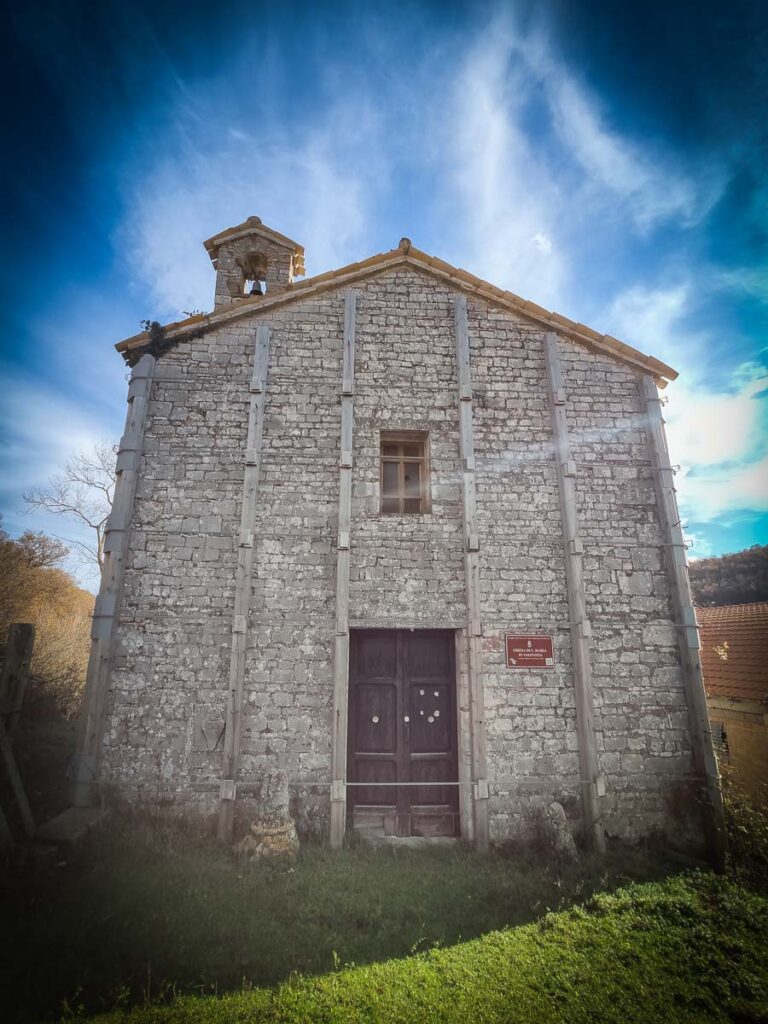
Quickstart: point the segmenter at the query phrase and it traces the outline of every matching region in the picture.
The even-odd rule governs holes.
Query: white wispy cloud
[[[750,509],[756,512],[768,510],[768,377],[764,368],[754,362],[745,362],[723,366],[717,379],[708,379],[693,368],[669,386],[665,416],[671,461],[680,466],[677,478],[678,499],[682,514],[698,522],[710,522],[738,510]],[[691,280],[681,279],[659,288],[633,286],[618,295],[605,313],[610,332],[675,365],[682,361],[695,367],[697,352],[705,351],[713,337],[689,326],[696,291]]]
[[[599,99],[562,60],[541,17],[525,27],[511,10],[497,12],[457,60],[445,62],[449,70],[432,69],[433,90],[427,101],[431,161],[440,182],[434,200],[453,227],[445,231],[448,246],[474,271],[550,308],[567,312],[570,304],[583,303],[584,271],[578,259],[581,238],[596,227],[642,236],[665,224],[689,229],[706,217],[727,183],[727,169],[716,161],[690,167],[656,144],[634,137],[610,120]],[[410,109],[423,107],[414,96]]]
[[[668,428],[674,439],[675,457],[685,465],[702,467],[718,466],[754,458],[768,447],[766,428],[768,424],[768,402],[759,396],[768,389],[768,374],[748,380],[732,392],[714,392],[704,388],[694,391],[673,385],[667,412]],[[731,379],[739,378],[736,370]]]
[[[588,224],[610,221],[641,232],[670,221],[691,225],[703,217],[721,192],[725,175],[719,166],[683,168],[668,153],[632,137],[609,120],[598,99],[563,62],[540,18],[527,27],[510,9],[498,9],[483,26],[460,44],[437,40],[408,76],[337,79],[313,108],[313,117],[290,127],[271,121],[266,103],[256,131],[232,108],[233,95],[261,95],[266,88],[247,49],[216,78],[197,85],[181,82],[170,131],[158,126],[126,184],[127,216],[117,238],[140,288],[149,289],[159,317],[211,306],[212,274],[200,241],[253,213],[305,244],[310,275],[397,243],[372,244],[383,208],[397,206],[398,188],[412,179],[430,183],[418,200],[430,207],[424,219],[435,224],[434,239],[445,256],[548,307],[568,311],[568,298],[584,290],[575,280],[574,239]],[[375,44],[376,59],[383,64],[393,60],[386,33]]]
[[[747,380],[731,392],[714,392],[704,388],[694,391],[683,388],[671,394],[666,416],[671,458],[682,467],[677,477],[678,498],[682,512],[698,522],[710,522],[740,510],[768,512],[768,376],[764,375]],[[737,382],[741,372],[737,368],[730,380]]]
[[[358,258],[371,228],[371,213],[380,190],[387,177],[386,160],[381,153],[375,111],[365,98],[338,101],[297,135],[264,141],[263,137],[242,129],[223,129],[219,123],[198,118],[194,109],[194,97],[187,94],[177,127],[178,144],[129,182],[130,213],[118,236],[139,287],[149,291],[154,308],[167,318],[195,309],[208,310],[212,305],[214,275],[201,241],[253,213],[306,246],[308,274],[318,273]]]
[[[655,287],[642,284],[631,285],[613,298],[600,317],[606,332],[625,341],[673,366],[684,356],[685,350],[695,349],[705,343],[705,339],[693,333],[686,322],[693,288],[688,278],[679,278],[664,285]]]
[[[695,177],[672,164],[671,160],[648,145],[643,146],[608,125],[596,99],[574,79],[550,67],[545,78],[555,128],[568,151],[584,170],[588,190],[602,190],[625,204],[630,217],[642,231],[662,222],[676,218],[691,226],[707,214],[721,194],[724,182],[720,169],[714,164],[707,168],[698,168]]]
[[[525,123],[530,104],[535,98],[537,84],[519,54],[517,31],[507,19],[498,19],[480,36],[446,84],[451,119],[441,124],[435,158],[446,172],[444,191],[438,200],[454,224],[451,243],[463,262],[483,277],[501,283],[528,298],[551,307],[557,305],[564,289],[565,263],[558,230],[563,204],[560,186],[533,141]]]

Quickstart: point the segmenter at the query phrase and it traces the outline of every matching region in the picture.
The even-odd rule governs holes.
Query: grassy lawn
[[[614,941],[605,930],[590,931],[605,914],[564,918],[562,924],[488,936],[480,944],[456,945],[496,930],[521,925],[634,881],[651,881],[676,874],[684,865],[622,853],[609,856],[603,864],[587,861],[572,867],[547,866],[528,859],[493,854],[482,858],[466,850],[347,850],[339,855],[321,847],[303,849],[296,865],[241,865],[213,842],[163,830],[151,832],[134,823],[124,823],[67,863],[23,875],[6,874],[0,886],[2,1017],[6,1022],[56,1019],[67,1006],[89,1013],[170,1000],[175,994],[220,994],[288,982],[287,989],[242,996],[245,1019],[291,1020],[287,1007],[316,984],[325,1001],[359,994],[378,985],[426,986],[425,996],[450,975],[458,997],[467,971],[467,992],[477,999],[477,971],[495,977],[494,965],[481,966],[491,949],[505,950],[496,966],[539,962],[543,983],[553,967],[545,967],[541,950],[573,931],[609,953]],[[208,1019],[211,1003],[199,1003],[179,1011],[193,1016],[168,1019]],[[427,960],[412,956],[439,947],[442,952]],[[712,911],[702,911],[701,921],[713,928]],[[353,1020],[328,1009],[327,1020]],[[637,928],[640,940],[659,929]],[[296,1020],[309,1019],[299,1001]],[[324,974],[317,983],[296,978]],[[380,962],[411,956],[397,965]]]
[[[255,1022],[372,1022],[432,1022],[530,1024],[627,1024],[705,1024],[710,1021],[755,1024],[768,1020],[768,900],[713,875],[691,875],[626,888],[613,895],[597,895],[582,908],[547,915],[538,923],[492,933],[473,941],[404,959],[345,970],[318,978],[296,979],[270,990],[261,989],[220,998],[182,998],[170,1006],[140,1006],[126,1017],[120,1011],[98,1019],[104,1024],[158,1024]]]

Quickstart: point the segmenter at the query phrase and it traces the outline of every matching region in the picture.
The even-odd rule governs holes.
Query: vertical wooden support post
[[[556,333],[547,332],[544,343],[549,402],[551,411],[563,534],[567,591],[571,634],[572,668],[576,707],[576,722],[578,738],[584,835],[588,847],[602,854],[605,848],[604,830],[600,819],[599,800],[604,783],[599,774],[594,723],[594,703],[590,651],[591,626],[587,617],[582,560],[583,545],[578,530],[575,477],[576,467],[570,456],[570,446],[565,407],[565,395]]]
[[[7,819],[1,806],[0,807],[0,850],[10,847],[13,843],[13,837]]]
[[[22,709],[33,651],[35,636],[35,626],[29,623],[12,623],[9,628],[0,681],[0,717],[4,722],[8,739],[12,742]]]
[[[244,454],[244,479],[238,547],[225,726],[222,771],[219,804],[218,837],[221,842],[230,842],[233,835],[237,780],[239,770],[248,625],[252,581],[254,530],[259,485],[261,454],[269,363],[270,329],[264,325],[258,325],[256,333],[254,364],[250,386],[250,400],[246,447]]]
[[[472,742],[472,769],[474,821],[474,838],[477,849],[486,850],[489,843],[488,796],[484,693],[482,667],[482,637],[483,633],[480,598],[479,537],[478,533],[475,470],[475,462],[470,350],[467,320],[467,305],[465,296],[457,294],[455,298],[455,325],[459,412],[460,452],[462,463],[462,484],[468,656]]]
[[[12,623],[9,628],[0,682],[0,754],[25,834],[30,837],[35,833],[35,825],[12,750],[14,733],[20,719],[35,639],[35,626],[28,623]],[[0,807],[0,847],[12,843],[12,836],[6,819]]]
[[[655,382],[649,375],[641,377],[640,388],[644,402],[649,445],[671,589],[673,609],[678,626],[679,645],[690,721],[694,769],[702,783],[704,802],[704,819],[710,860],[717,871],[724,868],[726,847],[723,804],[717,762],[714,752],[701,666],[698,627],[691,595],[685,547],[675,493],[673,472],[670,462],[661,412],[661,403]]]
[[[83,713],[81,719],[75,760],[73,801],[76,806],[89,806],[94,801],[108,690],[113,658],[115,628],[119,615],[125,564],[138,479],[146,419],[156,358],[147,353],[143,355],[132,371],[128,392],[128,406],[125,431],[119,445],[116,463],[116,481],[111,512],[107,523],[104,545],[104,558],[100,588],[95,604],[91,630],[92,643],[87,672]]]
[[[349,660],[350,641],[349,630],[349,585],[353,444],[354,390],[355,376],[354,361],[356,305],[357,293],[350,289],[345,296],[342,368],[338,530],[337,545],[336,604],[332,738],[332,773],[330,843],[333,848],[340,848],[343,843],[346,821],[346,782]]]
[[[0,757],[10,784],[10,788],[13,795],[25,834],[31,838],[35,833],[35,825],[23,785],[13,753],[11,742],[7,735],[4,723],[0,718]],[[5,828],[0,824],[0,832],[10,834],[7,828],[7,821],[3,818]]]

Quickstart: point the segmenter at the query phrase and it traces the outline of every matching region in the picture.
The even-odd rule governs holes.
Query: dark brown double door
[[[351,634],[349,703],[348,806],[353,829],[379,835],[418,836],[451,836],[459,834],[458,795],[457,779],[457,749],[454,634],[449,631],[358,630]]]

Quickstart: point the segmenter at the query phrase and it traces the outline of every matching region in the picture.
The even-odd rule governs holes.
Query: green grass
[[[59,1016],[65,1004],[90,1013],[188,994],[239,992],[246,986],[272,986],[294,976],[331,975],[328,984],[337,984],[339,966],[371,964],[456,944],[497,929],[522,924],[634,880],[654,880],[681,867],[625,853],[609,856],[604,864],[587,860],[573,867],[546,866],[529,859],[493,854],[483,858],[466,849],[425,851],[350,849],[337,854],[321,847],[304,847],[296,865],[241,865],[211,841],[127,822],[69,863],[23,877],[6,875],[0,883],[0,976],[3,1022],[42,1020]]]
[[[582,908],[546,915],[541,922],[490,934],[473,941],[395,961],[348,969],[316,978],[295,978],[280,986],[213,999],[185,997],[168,1006],[140,1006],[125,1017],[121,1011],[99,1018],[102,1023],[161,1024],[232,1022],[383,1022],[425,1022],[549,1024],[553,1022],[619,1024],[700,1024],[729,1021],[744,1024],[768,1021],[768,901],[728,881],[711,875],[695,874],[661,882],[630,886],[612,895],[596,895]]]

